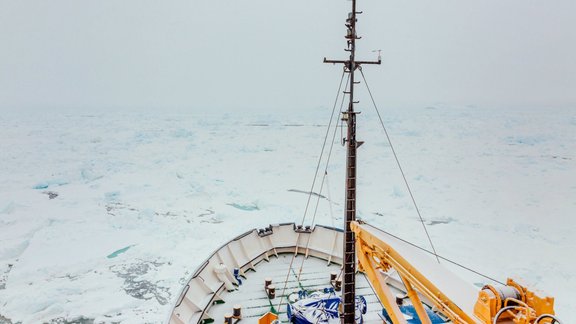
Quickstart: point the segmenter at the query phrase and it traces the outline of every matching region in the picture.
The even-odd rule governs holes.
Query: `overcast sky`
[[[271,109],[288,110],[292,108],[311,109],[331,105],[341,73],[341,67],[322,64],[323,57],[345,58],[344,21],[350,2],[343,0],[217,0],[196,1],[105,0],[93,1],[67,0],[36,1],[20,0],[0,0],[0,110],[25,110],[72,109],[91,111],[149,109],[212,110]],[[359,44],[359,56],[364,59],[376,59],[375,49],[382,49],[382,67],[367,66],[364,70],[380,105],[399,106],[428,106],[440,104],[487,107],[576,107],[576,0],[487,0],[477,1],[445,0],[409,1],[359,0],[358,8],[365,12],[359,18],[358,33],[363,37]]]

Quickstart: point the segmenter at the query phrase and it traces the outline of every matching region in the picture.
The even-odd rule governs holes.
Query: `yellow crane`
[[[542,296],[509,278],[506,285],[500,286],[487,285],[479,290],[453,274],[419,249],[377,228],[355,220],[350,226],[356,237],[356,249],[359,270],[365,273],[389,316],[394,324],[407,323],[387,282],[389,270],[393,269],[397,272],[422,324],[430,324],[431,321],[425,309],[424,302],[454,323],[487,324],[499,323],[538,324],[560,322],[554,315],[554,297]]]

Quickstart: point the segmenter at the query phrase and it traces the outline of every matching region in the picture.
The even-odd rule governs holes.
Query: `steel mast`
[[[347,47],[344,51],[348,51],[350,55],[348,60],[328,60],[324,57],[324,63],[340,63],[344,64],[345,73],[349,73],[349,90],[343,92],[349,95],[349,102],[347,111],[343,113],[342,120],[347,122],[347,136],[345,140],[347,148],[345,207],[344,241],[343,262],[343,289],[341,321],[345,324],[351,324],[355,323],[355,275],[356,269],[355,236],[350,227],[350,223],[356,220],[356,168],[357,160],[356,156],[357,148],[363,143],[356,140],[356,116],[359,112],[354,111],[354,105],[359,102],[354,100],[354,87],[357,83],[354,77],[355,71],[362,64],[381,64],[380,56],[377,61],[356,61],[355,57],[356,45],[356,40],[362,38],[357,36],[356,29],[357,15],[363,13],[356,10],[356,0],[352,0],[352,10],[348,15],[346,21],[347,33],[345,37],[347,40]]]

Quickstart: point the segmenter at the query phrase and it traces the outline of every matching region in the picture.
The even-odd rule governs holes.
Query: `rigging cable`
[[[334,146],[336,136],[338,127],[336,121],[334,128],[330,147],[327,156],[325,164],[324,172],[320,186],[320,188],[318,191],[317,199],[311,223],[311,226],[313,226],[316,218],[319,205],[321,198],[322,191],[324,187],[325,182],[327,182],[328,169]],[[299,281],[304,264],[305,258],[303,258],[300,266],[297,278],[298,282]],[[340,113],[344,112],[343,111],[344,103],[345,96],[342,96],[342,99],[340,107]],[[311,236],[309,235],[306,244],[305,249],[307,252],[310,242]],[[347,79],[346,85],[345,85],[344,89],[347,89],[350,79]],[[334,116],[332,114],[331,118]],[[332,217],[332,222],[334,221]],[[331,202],[328,203],[331,204]]]
[[[330,129],[340,93],[342,83],[345,75],[345,71],[343,71],[340,82],[336,98],[334,103],[329,122],[324,139],[321,150],[318,160],[314,176],[309,195],[307,201],[304,213],[301,221],[301,225],[303,225],[305,220],[311,199],[315,185],[322,158],[324,152]],[[348,80],[347,82],[346,84],[348,84]]]
[[[330,187],[329,178],[326,174],[326,178],[327,198],[327,202],[328,202],[330,218],[332,227],[335,228],[335,220],[333,208],[333,203],[330,191]],[[335,248],[338,236],[338,232],[335,232],[333,241],[331,247],[332,251]],[[330,257],[329,261],[333,260]]]
[[[363,72],[361,66],[357,67],[360,71],[365,84],[376,112],[389,144],[397,165],[400,171],[404,181],[406,187],[408,191],[416,211],[418,215],[423,227],[429,242],[432,248],[434,256],[435,256],[438,263],[441,263],[437,253],[428,231],[425,223],[416,202],[411,189],[407,180],[404,172],[402,168],[388,132],[385,126],[382,118],[369,87]]]
[[[379,230],[392,237],[412,246],[413,247],[418,249],[422,251],[435,256],[445,261],[461,268],[468,271],[478,275],[486,279],[490,280],[494,282],[503,285],[507,285],[500,281],[489,276],[472,269],[457,262],[436,254],[433,252],[419,246],[411,242],[401,238],[384,230],[380,229]]]
[[[324,139],[322,146],[320,156],[316,168],[311,188],[307,201],[303,217],[301,223],[303,226],[306,216],[307,212],[315,185],[322,158],[332,123],[340,94],[343,81],[345,75],[345,71],[343,71],[334,103],[329,122]],[[287,286],[287,284],[293,264],[295,258],[298,252],[298,242],[300,235],[299,233],[297,236],[295,247],[296,245],[296,250],[291,259],[284,283],[279,303],[278,304],[278,309],[279,311],[283,300]],[[345,88],[347,87],[349,79],[348,77]]]
[[[331,224],[332,227],[335,227],[335,219],[333,209],[333,205],[330,191],[330,187],[328,175],[326,173],[326,181],[327,195],[327,199],[329,207],[329,209]]]
[[[401,172],[404,181],[413,203],[427,236],[433,251],[430,251],[385,231],[389,235],[394,237],[410,245],[430,254],[434,255],[439,263],[441,259],[484,278],[500,284],[505,285],[503,282],[481,273],[459,263],[439,255],[438,254],[435,249],[422,217],[404,173],[386,128],[385,127],[380,113],[378,109],[361,67],[359,68],[363,79],[379,119],[381,125],[384,131],[397,164]]]

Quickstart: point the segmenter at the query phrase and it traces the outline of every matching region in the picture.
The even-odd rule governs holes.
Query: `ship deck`
[[[242,305],[242,322],[251,323],[257,323],[258,318],[271,310],[272,305],[279,313],[279,318],[282,323],[289,323],[286,313],[287,296],[302,289],[309,291],[322,291],[325,287],[330,287],[330,272],[340,272],[340,266],[333,263],[328,265],[326,261],[313,257],[305,259],[299,284],[297,280],[297,275],[304,256],[298,255],[295,259],[286,284],[285,296],[282,300],[282,305],[279,305],[290,262],[293,254],[279,254],[278,258],[273,257],[268,261],[262,261],[255,267],[256,271],[248,271],[244,280],[237,290],[230,292],[224,291],[220,295],[226,302],[212,306],[211,314],[216,321],[223,320],[225,315],[232,313],[234,305]],[[365,297],[368,305],[364,320],[368,323],[382,323],[381,313],[382,307],[370,285],[362,274],[357,274],[356,293]],[[276,298],[269,300],[264,289],[264,282],[266,278],[271,278],[276,288]]]
[[[226,314],[232,314],[235,305],[240,305],[242,310],[242,322],[256,323],[259,317],[274,309],[279,312],[280,319],[284,324],[288,322],[286,311],[287,296],[302,289],[309,291],[319,291],[331,287],[330,274],[334,272],[340,273],[343,248],[343,232],[334,228],[318,225],[313,228],[300,228],[291,223],[271,225],[263,229],[254,229],[233,239],[218,249],[205,261],[197,269],[174,301],[175,307],[168,316],[167,322],[171,324],[197,324],[209,322],[223,322]],[[367,304],[367,312],[364,317],[365,323],[383,323],[382,306],[364,274],[358,273],[356,277],[356,293],[365,297]],[[389,241],[416,265],[436,269],[437,265],[429,255],[421,255],[393,237],[385,237],[385,233],[372,228],[372,232]],[[447,272],[440,272],[441,276],[429,275],[438,286],[447,286],[446,290],[458,301],[468,300],[459,295],[477,294],[477,291],[468,289],[464,290],[457,289],[451,283]],[[392,294],[405,296],[405,288],[397,273],[393,272],[379,272]],[[268,299],[264,284],[266,278],[270,278],[275,288],[276,296],[273,300]],[[237,271],[243,284],[241,286],[232,273]],[[420,298],[426,305],[431,305],[430,301],[421,294]],[[299,282],[296,278],[305,257]],[[285,279],[288,278],[285,292],[283,292]],[[295,254],[294,262],[290,263]]]

